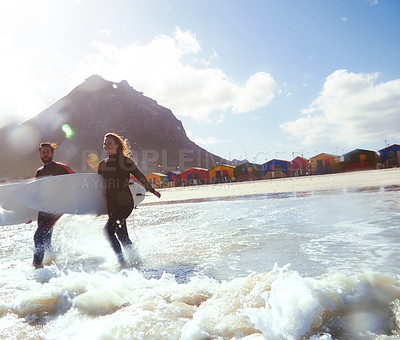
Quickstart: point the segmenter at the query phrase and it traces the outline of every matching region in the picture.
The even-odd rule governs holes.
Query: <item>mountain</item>
[[[241,165],[245,163],[246,163],[250,162],[246,159],[241,160],[235,159],[233,159],[230,163],[232,164],[230,165],[236,166]]]
[[[157,172],[178,171],[193,167],[211,168],[220,163],[230,164],[228,161],[208,152],[191,141],[187,136],[182,124],[171,111],[134,89],[124,80],[119,83],[110,82],[97,75],[92,75],[63,98],[33,118],[20,124],[10,124],[0,130],[0,142],[2,146],[1,151],[0,177],[17,178],[32,177],[41,163],[37,151],[40,142],[49,141],[58,143],[54,159],[67,164],[77,172],[95,172],[98,159],[107,157],[102,149],[104,133],[114,132],[128,139],[132,148],[132,156],[143,173]]]

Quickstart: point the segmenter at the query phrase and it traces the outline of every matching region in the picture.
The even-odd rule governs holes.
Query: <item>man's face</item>
[[[48,163],[52,162],[53,158],[53,153],[51,148],[49,147],[44,147],[40,150],[39,154],[41,159],[44,164],[48,164]]]

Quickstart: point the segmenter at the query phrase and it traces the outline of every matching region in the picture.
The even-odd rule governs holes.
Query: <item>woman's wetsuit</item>
[[[41,267],[44,256],[45,250],[49,249],[51,245],[51,241],[53,230],[53,226],[62,215],[51,214],[39,211],[38,215],[37,224],[37,229],[34,235],[34,245],[35,247],[33,261],[33,265],[36,267]],[[52,161],[48,164],[44,165],[37,170],[35,177],[52,176],[68,174],[75,173],[68,166],[62,163]]]
[[[133,210],[134,202],[129,186],[130,174],[133,174],[137,180],[141,182],[147,190],[153,193],[155,191],[148,182],[146,178],[136,166],[133,160],[121,154],[110,155],[107,159],[101,161],[98,168],[98,173],[104,176],[106,183],[106,192],[107,210],[109,218],[105,226],[105,232],[109,239],[114,250],[117,255],[120,262],[123,263],[124,259],[120,243],[125,247],[129,247],[133,244],[129,238],[126,224],[126,220]]]

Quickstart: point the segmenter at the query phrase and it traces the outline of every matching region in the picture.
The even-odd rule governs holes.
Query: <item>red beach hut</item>
[[[308,159],[299,156],[295,158],[294,158],[291,163],[292,163],[292,176],[296,176],[294,177],[308,175],[310,174],[310,163]]]
[[[181,173],[181,181],[182,185],[192,185],[207,184],[209,181],[208,170],[203,168],[197,168],[193,167],[186,170]]]

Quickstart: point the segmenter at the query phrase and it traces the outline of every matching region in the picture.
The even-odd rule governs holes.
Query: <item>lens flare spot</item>
[[[92,169],[96,170],[98,166],[99,162],[99,160],[98,156],[94,153],[89,153],[87,156],[87,163]]]
[[[74,131],[71,127],[71,126],[67,124],[63,124],[61,128],[66,138],[69,139],[73,137],[74,135]]]
[[[7,144],[11,149],[19,154],[25,155],[29,154],[35,150],[39,144],[40,140],[40,134],[37,128],[32,125],[28,124],[23,124],[13,129],[7,137]]]

